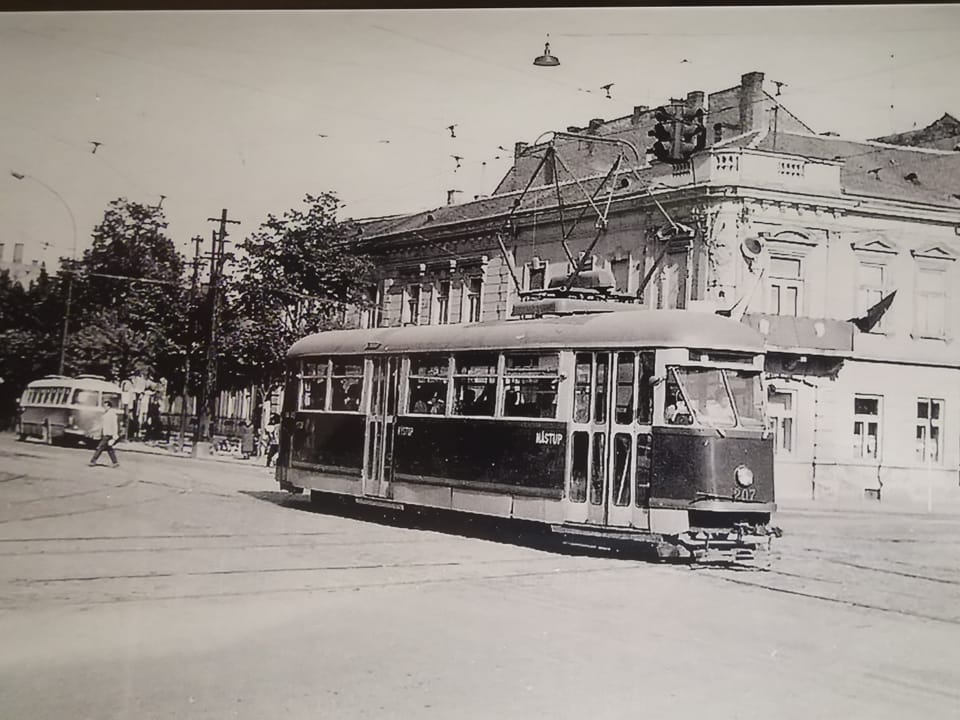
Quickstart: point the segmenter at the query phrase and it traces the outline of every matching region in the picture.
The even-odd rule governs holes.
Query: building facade
[[[362,245],[377,258],[379,275],[369,289],[371,304],[354,318],[362,326],[474,322],[508,317],[521,292],[544,287],[578,265],[611,271],[618,292],[634,296],[642,307],[732,312],[766,337],[770,419],[776,443],[777,491],[780,500],[831,503],[857,500],[928,509],[960,504],[960,194],[960,153],[817,135],[762,89],[763,74],[748,73],[739,86],[708,95],[690,92],[683,104],[708,113],[709,148],[677,167],[652,161],[643,154],[654,119],[650,108],[637,107],[631,116],[606,122],[598,119],[538,147],[517,143],[515,164],[490,197],[420,213],[362,222]],[[664,231],[673,220],[696,230],[693,240],[676,239]]]

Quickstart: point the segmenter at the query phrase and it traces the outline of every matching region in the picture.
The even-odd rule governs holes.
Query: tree
[[[187,292],[183,282],[184,261],[171,240],[162,232],[167,224],[161,209],[120,198],[110,203],[100,224],[94,228],[92,245],[75,264],[66,263],[61,270],[61,281],[65,283],[68,272],[73,274],[73,301],[66,367],[69,372],[95,372],[121,380],[138,374],[154,380],[176,374],[182,364],[186,322],[184,300]]]
[[[337,221],[338,198],[330,192],[316,196],[308,194],[304,198],[305,209],[292,208],[280,218],[272,215],[240,245],[241,258],[230,284],[227,303],[223,314],[224,380],[234,387],[254,385],[258,388],[258,404],[263,402],[282,384],[286,351],[293,342],[312,332],[342,326],[346,307],[364,302],[364,281],[372,269],[371,261],[357,250],[358,229],[351,221]]]

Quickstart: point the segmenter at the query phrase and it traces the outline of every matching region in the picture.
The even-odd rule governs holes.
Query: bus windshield
[[[99,391],[78,389],[74,391],[73,400],[74,405],[92,406],[96,407],[99,403]]]

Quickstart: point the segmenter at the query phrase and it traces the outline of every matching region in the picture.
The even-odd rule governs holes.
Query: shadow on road
[[[315,493],[312,501],[306,497],[279,491],[240,491],[244,495],[297,511],[310,512],[399,528],[428,531],[518,546],[571,556],[585,556],[651,562],[660,562],[652,546],[638,544],[628,548],[613,548],[571,544],[563,541],[544,524],[521,520],[514,520],[429,508],[407,507],[401,510],[357,504],[352,497],[333,494]]]

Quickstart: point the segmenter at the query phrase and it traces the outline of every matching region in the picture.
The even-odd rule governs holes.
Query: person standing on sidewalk
[[[275,413],[270,416],[269,422],[265,428],[265,432],[267,449],[266,466],[270,467],[274,457],[277,454],[279,446],[279,431],[280,417]]]
[[[104,450],[106,450],[112,462],[112,467],[118,467],[119,463],[113,446],[119,440],[119,420],[117,412],[112,406],[111,401],[104,401],[104,409],[101,421],[101,437],[94,454],[89,463],[90,466],[95,466],[99,457]]]

